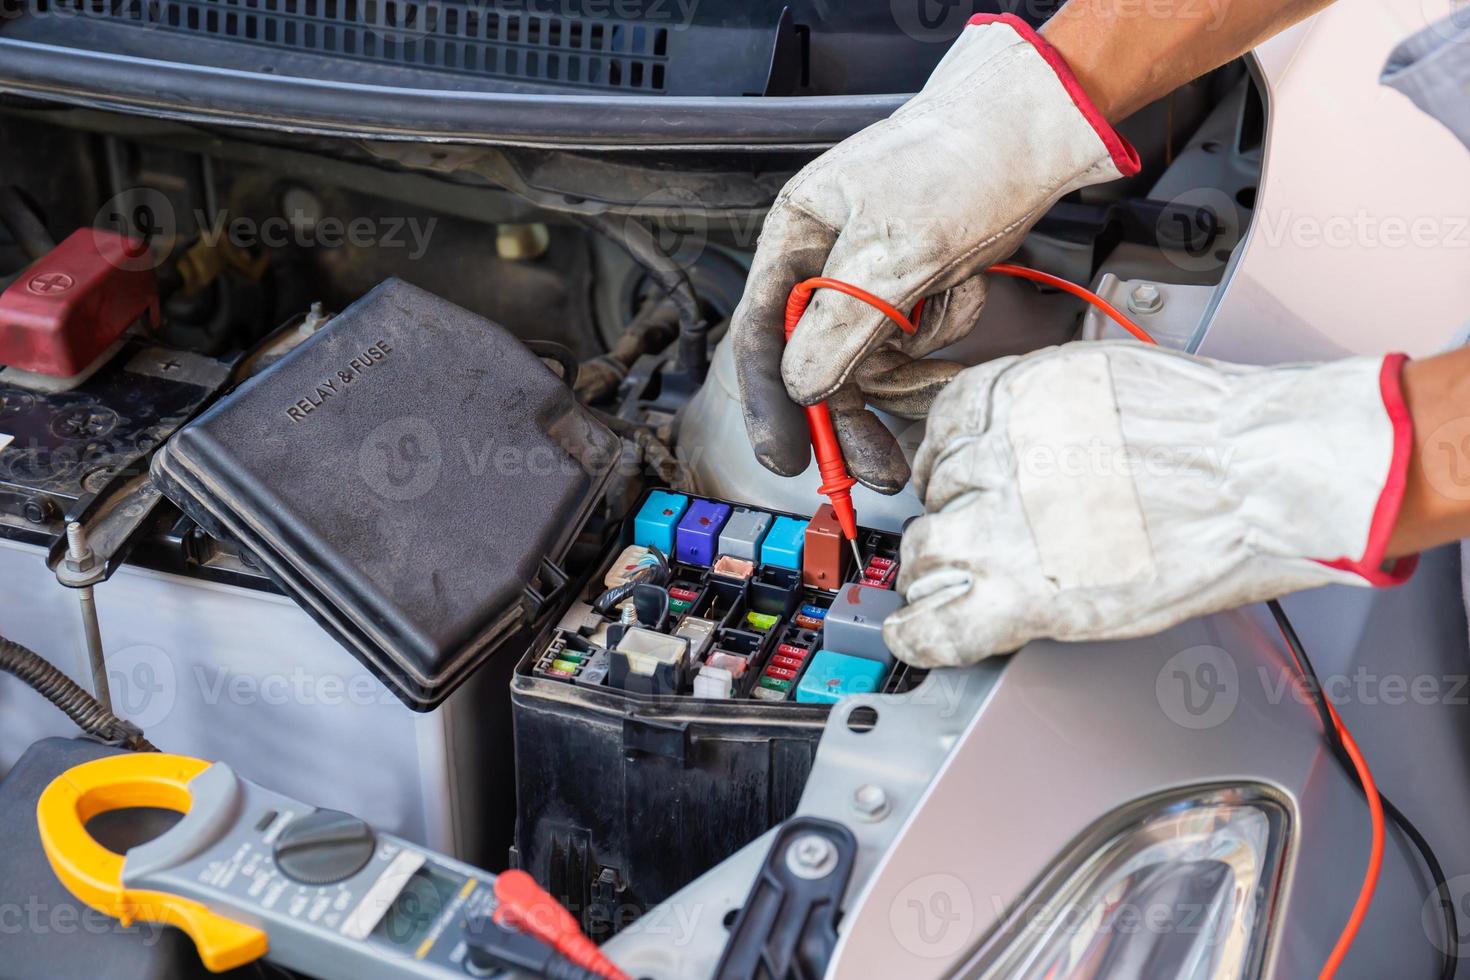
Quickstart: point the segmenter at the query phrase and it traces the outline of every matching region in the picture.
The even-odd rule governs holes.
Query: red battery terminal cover
[[[71,377],[84,371],[145,313],[151,326],[158,322],[159,298],[152,255],[144,241],[103,229],[80,228],[19,276],[0,296],[0,365],[56,377]]]

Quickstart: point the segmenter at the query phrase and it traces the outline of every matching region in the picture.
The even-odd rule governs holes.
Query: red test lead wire
[[[627,976],[601,952],[597,945],[582,932],[574,917],[524,871],[511,869],[496,877],[493,889],[497,904],[493,919],[535,937],[581,968],[609,980],[630,980]]]
[[[834,514],[845,537],[856,546],[857,524],[850,490],[857,482],[849,473],[825,401],[805,407],[813,449],[822,481],[818,491],[829,498]],[[831,289],[855,298],[878,310],[907,334],[914,334],[922,314],[923,300],[918,303],[908,317],[882,299],[852,284],[826,277],[815,277],[800,282],[790,291],[785,310],[784,333],[788,343],[816,289]],[[1141,341],[1152,344],[1156,342],[1148,333],[1095,293],[1071,282],[1028,267],[1010,264],[999,264],[989,268],[986,272],[1027,279],[1060,289],[1085,300],[1100,310]]]

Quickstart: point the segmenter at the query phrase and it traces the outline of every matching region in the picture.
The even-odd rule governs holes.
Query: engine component
[[[894,590],[863,584],[848,584],[840,589],[824,619],[824,643],[829,649],[853,656],[874,660],[886,666],[892,664],[894,658],[883,639],[882,626],[885,619],[902,605],[902,597]]]
[[[796,694],[797,702],[833,704],[850,695],[877,692],[883,683],[886,668],[884,664],[864,657],[852,656],[824,649],[818,651],[800,681]]]
[[[837,590],[803,584],[800,553],[807,520],[716,500],[649,490],[588,578],[579,604],[540,636],[518,669],[511,689],[516,751],[518,862],[582,917],[588,931],[600,935],[624,925],[630,914],[659,901],[790,814],[800,796],[825,719],[841,696],[862,691],[903,692],[919,674],[863,657],[818,653],[823,647],[840,650],[822,637]],[[729,513],[717,540],[765,556],[755,560],[720,554],[693,562],[675,560],[669,570],[667,619],[659,626],[640,614],[638,626],[624,628],[618,611],[594,606],[608,571],[622,571],[632,542],[677,536],[691,515]],[[896,600],[894,592],[856,584],[856,577],[877,560],[896,570],[898,535],[864,530],[857,539],[868,565],[848,568],[846,588]],[[817,699],[800,698],[797,687],[818,660],[849,667],[833,688],[824,667]],[[870,629],[856,628],[862,640],[871,642]],[[666,846],[676,833],[681,847]]]
[[[152,473],[166,494],[211,534],[239,541],[283,588],[408,704],[419,711],[434,707],[517,631],[533,622],[566,580],[557,564],[599,497],[621,449],[618,438],[577,403],[570,389],[518,340],[499,326],[399,280],[387,280],[320,329],[314,335],[185,427],[154,458]]]
[[[657,548],[665,554],[673,554],[675,550],[675,530],[689,503],[689,497],[664,491],[653,491],[647,498],[635,517],[633,543],[645,547]]]
[[[833,589],[846,580],[847,561],[850,551],[845,545],[843,530],[831,504],[822,504],[813,516],[805,531],[802,563],[804,584],[810,588]]]
[[[719,552],[725,556],[755,561],[761,543],[768,531],[773,520],[772,515],[744,507],[736,507],[726,524],[719,540]]]
[[[805,538],[808,520],[785,516],[778,516],[763,541],[760,555],[762,563],[797,570],[801,569]]]
[[[147,245],[139,240],[101,229],[86,228],[78,230],[28,269],[0,295],[0,362],[12,369],[59,378],[70,378],[88,371],[144,314],[155,324],[159,314],[158,290]]]
[[[60,541],[67,516],[90,523],[90,513],[113,486],[142,473],[149,455],[228,381],[230,364],[189,352],[142,344],[136,340],[128,342],[117,356],[68,391],[40,391],[11,384],[0,373],[0,525],[12,535],[38,543]],[[118,557],[95,536],[92,545],[109,574]]]

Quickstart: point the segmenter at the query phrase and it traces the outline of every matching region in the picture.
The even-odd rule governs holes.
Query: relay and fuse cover
[[[537,615],[563,580],[557,566],[606,484],[621,446],[618,439],[579,404],[568,386],[508,330],[414,286],[390,278],[339,314],[306,341],[182,428],[153,459],[153,477],[167,495],[211,534],[237,539],[283,588],[412,708],[425,711],[442,701],[480,663]]]

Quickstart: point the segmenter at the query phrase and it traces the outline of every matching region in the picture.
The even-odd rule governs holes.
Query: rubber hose
[[[708,324],[703,318],[698,299],[688,274],[660,245],[650,230],[639,221],[630,217],[618,219],[605,214],[582,215],[587,225],[620,245],[670,297],[678,312],[680,334],[678,356],[678,368],[698,381],[703,381],[708,366],[707,345]]]
[[[115,715],[69,677],[37,653],[5,637],[0,636],[0,670],[14,675],[57,706],[85,732],[109,743],[122,745],[140,751],[158,751],[136,727]]]
[[[0,222],[30,261],[35,261],[46,255],[55,247],[55,243],[29,199],[14,186],[0,186]]]

